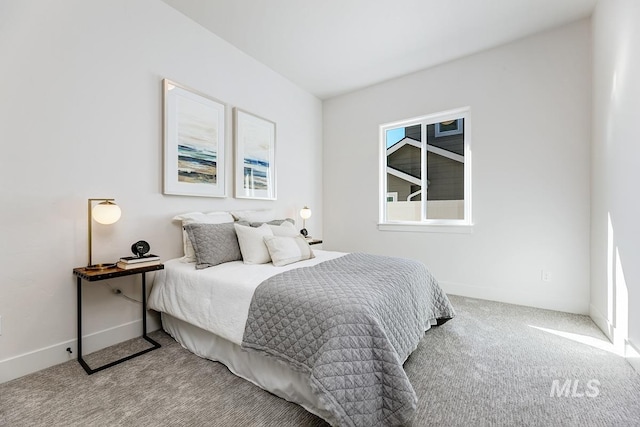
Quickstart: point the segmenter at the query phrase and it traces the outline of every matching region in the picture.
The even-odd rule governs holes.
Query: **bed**
[[[334,425],[365,426],[402,424],[410,418],[416,407],[417,398],[402,365],[429,328],[454,317],[455,313],[445,294],[423,264],[406,259],[365,254],[311,250],[300,236],[269,236],[265,224],[240,225],[236,223],[221,233],[221,226],[186,226],[185,230],[200,230],[183,236],[194,244],[195,262],[190,257],[166,261],[164,270],[157,273],[149,299],[149,307],[161,313],[163,329],[184,347],[201,357],[223,363],[235,374],[282,398],[298,404]],[[220,247],[235,239],[241,249],[239,259],[202,264],[204,245]],[[270,262],[260,262],[246,245],[245,232],[253,233],[253,249],[262,249],[261,243],[272,257]],[[225,247],[218,255],[228,257],[229,248]],[[281,223],[269,226],[274,233]],[[284,264],[278,247],[286,254]],[[218,234],[226,234],[226,239],[218,240]]]

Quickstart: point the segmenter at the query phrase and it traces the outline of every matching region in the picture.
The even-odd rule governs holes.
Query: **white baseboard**
[[[613,342],[614,330],[613,326],[603,314],[592,304],[590,304],[589,314],[594,323],[598,326],[607,337],[611,341]]]
[[[634,369],[640,374],[640,352],[635,344],[628,340],[625,340],[625,358]]]
[[[443,281],[439,282],[445,293],[449,294],[505,303],[565,312],[584,315],[588,315],[588,306],[586,301],[582,304],[574,299],[562,301],[558,299],[553,299],[542,293],[525,292],[515,289],[495,288],[476,286],[459,283]]]
[[[628,362],[636,371],[640,373],[640,352],[639,347],[632,342],[626,337],[619,337],[618,341],[624,341],[621,349],[620,344],[615,347],[620,348],[623,355]],[[612,343],[616,336],[616,328],[596,307],[591,304],[590,307],[590,316],[594,322],[603,332]]]
[[[73,339],[0,361],[0,384],[38,371],[77,358],[77,339]],[[83,355],[88,354],[133,338],[141,336],[142,330],[142,318],[128,323],[83,336]],[[148,315],[147,320],[147,331],[151,332],[159,329],[161,325],[158,316]],[[71,350],[71,354],[67,351],[67,347]]]

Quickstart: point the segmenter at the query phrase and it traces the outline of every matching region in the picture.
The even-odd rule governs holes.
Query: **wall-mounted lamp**
[[[88,264],[86,268],[98,270],[112,267],[116,264],[92,264],[92,226],[93,220],[101,224],[109,225],[118,221],[121,216],[121,210],[119,206],[114,203],[114,199],[100,198],[102,199],[88,199]],[[97,201],[99,202],[97,205],[93,206],[93,202]]]
[[[300,231],[301,234],[306,237],[308,236],[308,233],[306,229],[306,220],[310,218],[312,214],[312,211],[306,206],[305,206],[299,212],[300,216],[303,220],[303,227]]]

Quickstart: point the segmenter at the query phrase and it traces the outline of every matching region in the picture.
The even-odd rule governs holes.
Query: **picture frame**
[[[164,171],[163,194],[208,197],[226,197],[226,163],[225,152],[226,140],[225,123],[226,105],[217,99],[167,79],[163,79],[164,109]]]
[[[235,169],[235,198],[276,200],[276,123],[238,108],[234,108]]]

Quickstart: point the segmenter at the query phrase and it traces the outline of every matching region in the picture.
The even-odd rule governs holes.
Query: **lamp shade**
[[[310,218],[312,214],[312,211],[306,206],[300,210],[300,217],[305,220]]]
[[[116,204],[110,201],[104,201],[93,207],[92,212],[92,216],[95,221],[101,224],[106,224],[104,225],[112,224],[116,222],[120,219],[121,215],[121,211],[120,207]]]

